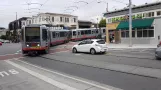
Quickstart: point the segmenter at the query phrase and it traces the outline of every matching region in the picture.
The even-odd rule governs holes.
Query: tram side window
[[[80,35],[80,31],[78,31],[78,35]]]
[[[64,37],[65,36],[65,32],[60,32],[60,37]]]
[[[92,34],[94,34],[94,31],[92,29]]]
[[[107,32],[105,30],[105,29],[103,29],[103,33]]]
[[[55,32],[52,32],[52,37],[55,38]]]
[[[96,30],[96,33],[98,33],[98,30]]]
[[[91,34],[91,30],[88,30],[88,34]]]
[[[84,35],[85,34],[84,31],[81,31],[81,35]]]
[[[88,34],[88,31],[86,29],[85,34]]]
[[[47,40],[47,30],[46,29],[42,29],[42,38],[43,40]]]
[[[73,36],[76,36],[76,31],[73,31]]]

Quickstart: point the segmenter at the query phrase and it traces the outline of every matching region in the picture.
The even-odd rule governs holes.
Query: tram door
[[[41,45],[45,47],[49,47],[50,43],[49,45],[49,37],[48,32],[46,28],[42,28],[42,38]]]
[[[77,32],[77,38],[80,39],[81,39],[81,31],[79,29]]]

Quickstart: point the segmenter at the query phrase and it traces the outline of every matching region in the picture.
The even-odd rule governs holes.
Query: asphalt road
[[[19,43],[3,43],[2,47],[1,45],[0,48],[0,55],[11,54],[19,53],[21,49],[21,44]]]
[[[159,60],[151,59],[147,59],[146,58],[151,57],[154,57],[154,55],[145,54],[144,52],[144,55],[146,57],[144,60],[143,58],[139,58],[134,55],[133,55],[132,59],[131,57],[126,57],[129,56],[129,54],[131,55],[133,54],[129,52],[126,54],[127,56],[116,56],[119,55],[123,52],[119,51],[121,52],[110,52],[104,55],[101,54],[93,55],[82,53],[78,53],[74,54],[71,52],[65,52],[53,54],[57,57],[62,59],[68,59],[72,58],[70,59],[83,60],[81,59],[88,61],[92,63],[94,61],[99,61],[103,63],[104,62],[108,62],[116,64],[119,64],[130,65],[143,67],[150,68],[161,69],[161,61]],[[137,53],[139,57],[140,55],[143,56],[141,53]]]
[[[161,79],[152,78],[135,75],[129,74],[113,71],[102,69],[90,67],[74,64],[57,61],[49,59],[47,59],[39,57],[27,57],[23,59],[21,59],[33,64],[41,66],[49,69],[58,71],[66,73],[72,75],[80,77],[91,80],[99,82],[105,84],[115,87],[120,88],[126,90],[160,90],[161,88]],[[80,56],[88,58],[88,59],[91,58],[91,55],[83,55],[77,54],[74,56],[81,60],[82,59],[77,56]],[[103,57],[102,56],[104,55],[97,55],[93,58],[91,59],[100,60],[97,58],[101,58],[99,56]],[[60,55],[65,57],[65,54],[61,53],[58,54]],[[68,57],[70,56],[66,55],[66,57]],[[67,52],[68,54],[70,53],[68,52]],[[70,55],[71,59],[72,57]],[[74,54],[70,54],[72,55]]]

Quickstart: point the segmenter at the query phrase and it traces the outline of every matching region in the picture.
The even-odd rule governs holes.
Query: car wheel
[[[75,53],[77,53],[77,49],[75,48],[73,48],[72,52]]]
[[[90,51],[90,52],[93,56],[96,52],[95,49],[92,48]]]
[[[106,52],[102,52],[102,54],[106,54]]]

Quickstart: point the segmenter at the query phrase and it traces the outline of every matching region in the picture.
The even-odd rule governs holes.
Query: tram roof
[[[39,27],[43,25],[41,24],[31,24],[29,25],[25,26],[27,27]]]

